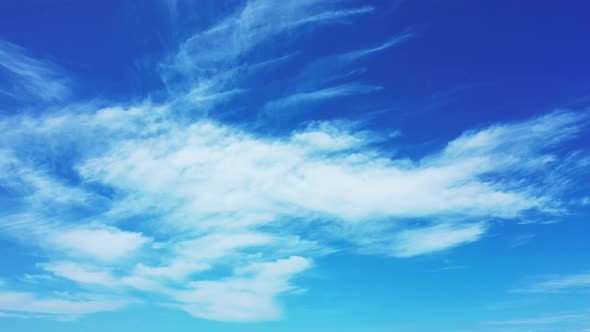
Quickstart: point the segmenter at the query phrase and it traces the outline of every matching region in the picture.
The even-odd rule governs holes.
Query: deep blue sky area
[[[590,1],[462,1],[259,0],[195,1],[175,0],[123,1],[23,0],[0,2],[0,331],[207,331],[476,332],[590,332],[590,223],[590,153]]]

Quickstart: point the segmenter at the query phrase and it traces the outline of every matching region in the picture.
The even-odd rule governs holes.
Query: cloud
[[[488,321],[482,323],[478,331],[581,331],[579,332],[587,331],[590,327],[589,310],[550,313],[526,318],[519,318],[504,320]]]
[[[66,185],[54,177],[36,168],[17,156],[15,151],[12,151],[7,148],[3,149],[0,146],[0,179],[3,188],[12,192],[15,196],[20,195],[24,197],[29,204],[41,207],[48,204],[49,202],[67,205],[84,205],[92,199],[84,191],[77,188]],[[8,137],[7,141],[11,140]],[[11,131],[7,129],[7,132]]]
[[[71,227],[66,220],[39,224],[44,218],[28,218],[25,225],[43,235],[42,247],[58,259],[39,265],[42,269],[80,284],[111,285],[116,288],[130,287],[146,292],[158,293],[178,302],[178,306],[200,317],[233,320],[275,319],[280,316],[274,295],[284,292],[286,280],[280,277],[272,291],[254,290],[256,294],[266,294],[256,303],[221,311],[221,302],[208,303],[204,284],[226,296],[247,297],[249,290],[240,289],[244,279],[255,283],[266,274],[258,271],[245,278],[246,266],[263,266],[294,255],[321,256],[327,238],[342,238],[364,253],[409,257],[445,250],[478,240],[492,224],[469,221],[475,218],[517,218],[531,209],[556,213],[557,191],[547,190],[551,183],[526,182],[519,174],[530,176],[557,160],[547,157],[553,147],[577,134],[584,124],[585,114],[558,112],[513,124],[503,124],[464,133],[443,148],[417,160],[392,159],[371,144],[384,138],[379,134],[364,130],[358,131],[349,122],[318,122],[285,137],[264,137],[233,126],[209,120],[200,120],[186,125],[173,121],[165,108],[155,113],[150,106],[142,108],[100,110],[93,114],[59,119],[47,115],[25,133],[53,140],[73,122],[86,126],[95,136],[106,137],[102,149],[75,162],[75,169],[82,182],[110,188],[117,193],[89,220]],[[236,273],[218,280],[197,281],[201,272],[224,266],[235,267]],[[62,204],[51,199],[52,186],[33,186],[32,193],[46,198],[45,204]],[[118,224],[124,220],[150,220],[137,226],[142,230],[131,231],[100,223]],[[48,215],[48,211],[29,201],[26,209]],[[22,182],[24,172],[12,172],[8,182]],[[418,228],[407,223],[413,217],[428,220]],[[363,227],[366,231],[342,233],[347,227]],[[121,267],[114,270],[99,262],[112,262]],[[195,288],[187,293],[181,289],[188,282]],[[309,238],[297,239],[296,234],[312,234]],[[159,246],[150,246],[157,237]],[[516,176],[518,186],[509,180]]]
[[[552,293],[590,288],[590,273],[582,273],[578,274],[564,275],[550,277],[545,280],[534,283],[526,287],[518,289],[519,292],[536,293]]]
[[[382,87],[354,83],[341,85],[321,89],[314,91],[300,92],[275,100],[271,101],[264,106],[263,114],[272,116],[274,112],[285,112],[288,108],[296,106],[304,106],[309,103],[317,102],[337,97],[349,96],[370,93],[382,90]],[[279,114],[284,116],[284,113]]]
[[[178,301],[187,303],[181,307],[195,316],[207,319],[229,321],[244,321],[273,320],[281,317],[280,307],[276,304],[275,299],[279,294],[294,290],[288,281],[295,275],[309,268],[311,264],[307,259],[296,256],[271,262],[258,263],[236,270],[235,276],[219,281],[202,281],[190,283],[190,290],[176,292],[174,296]]]
[[[364,7],[352,8],[354,9],[339,10],[325,11],[318,14],[307,17],[297,20],[290,25],[295,26],[311,23],[318,22],[324,22],[334,20],[340,20],[346,18],[350,16],[370,13],[374,11],[374,7],[370,6],[362,6]]]
[[[205,118],[189,123],[177,122],[169,105],[99,109],[93,113],[71,114],[48,114],[32,119],[8,119],[0,125],[9,129],[6,134],[10,141],[19,142],[26,135],[57,147],[46,152],[45,158],[57,157],[64,138],[86,152],[70,162],[82,185],[60,185],[67,200],[55,196],[55,176],[40,164],[26,162],[19,153],[6,146],[7,165],[17,170],[4,174],[4,184],[31,183],[29,190],[11,199],[22,199],[16,214],[7,217],[14,233],[35,238],[52,259],[38,267],[80,285],[110,285],[119,292],[126,288],[163,295],[177,307],[203,318],[238,321],[277,319],[281,311],[276,297],[291,290],[290,280],[310,267],[303,263],[329,251],[330,239],[341,239],[360,252],[401,257],[410,257],[445,250],[480,239],[492,223],[472,222],[476,219],[517,218],[532,210],[549,215],[564,211],[560,203],[561,183],[527,181],[550,168],[560,171],[554,150],[581,131],[587,119],[584,113],[557,112],[513,124],[500,124],[464,133],[441,149],[418,159],[391,158],[388,151],[373,145],[384,136],[342,121],[319,122],[280,137],[271,137]],[[86,197],[78,206],[86,212],[83,219],[54,208],[69,205],[78,197]],[[202,280],[202,271],[231,267],[235,272],[215,280]],[[273,264],[301,266],[291,273],[269,272]],[[51,185],[35,185],[31,172],[52,180]],[[86,203],[98,196],[109,202],[97,207]],[[79,128],[80,138],[65,135],[75,123]],[[103,139],[99,148],[84,149],[99,137]],[[126,229],[129,220],[145,220],[135,224],[135,230]],[[417,218],[424,221],[418,228],[408,221]],[[241,300],[227,306],[228,297]],[[346,233],[347,228],[365,230]]]
[[[0,40],[0,71],[6,79],[0,79],[0,93],[14,98],[20,101],[36,100],[46,102],[52,102],[64,100],[69,94],[69,89],[67,80],[62,69],[55,64],[46,60],[40,60],[30,56],[24,48],[5,41]]]
[[[73,262],[63,261],[53,262],[42,264],[40,264],[41,268],[56,275],[79,283],[88,284],[94,284],[106,286],[112,285],[115,283],[115,279],[110,271],[99,268],[100,267],[86,265]]]
[[[285,118],[293,111],[303,109],[311,103],[316,103],[340,97],[368,94],[384,90],[381,86],[357,82],[358,78],[367,71],[365,67],[358,67],[364,64],[362,60],[383,51],[399,45],[415,36],[409,32],[405,34],[397,35],[376,46],[342,52],[317,58],[301,67],[296,75],[287,79],[281,84],[280,95],[267,102],[259,113],[261,118],[272,116]],[[348,83],[333,85],[344,80]]]
[[[486,322],[487,325],[542,325],[562,323],[566,322],[575,321],[588,321],[588,312],[582,313],[568,313],[556,315],[550,315],[542,316],[526,319],[518,319],[499,321],[494,321]]]
[[[556,158],[546,158],[552,147],[576,135],[584,124],[586,115],[558,112],[513,124],[503,124],[464,133],[443,148],[417,160],[392,159],[371,144],[384,138],[377,133],[357,129],[349,122],[318,122],[284,137],[265,137],[211,120],[200,120],[186,125],[174,122],[166,114],[146,108],[140,109],[98,111],[79,122],[101,137],[112,137],[98,154],[87,156],[74,164],[81,181],[111,188],[117,193],[90,220],[71,227],[65,221],[40,224],[35,217],[24,223],[44,236],[40,246],[57,259],[38,265],[41,269],[81,285],[94,285],[121,290],[129,288],[166,297],[178,308],[207,319],[239,321],[278,319],[281,309],[275,297],[290,290],[290,278],[309,269],[308,260],[324,253],[330,238],[343,239],[362,253],[409,257],[445,250],[479,240],[491,223],[471,222],[475,218],[516,218],[531,209],[556,213],[557,192],[519,177],[516,186],[509,178],[522,173],[531,176]],[[74,119],[62,120],[48,132],[46,122],[56,123],[55,119],[47,117],[31,130],[27,129],[27,135],[50,135],[66,129]],[[235,272],[216,280],[201,280],[202,272],[230,266]],[[142,230],[131,231],[100,223],[118,224],[124,220],[150,220],[137,226]],[[33,193],[54,190],[49,186],[33,186]],[[425,218],[418,228],[408,222],[415,218]],[[37,210],[40,206],[29,201],[28,209]],[[228,306],[227,298],[241,299]],[[51,195],[40,193],[52,205]],[[12,177],[22,177],[23,172],[12,172]],[[311,234],[309,238],[298,238],[297,234]],[[119,126],[108,126],[109,121],[117,122]]]
[[[338,124],[324,121],[311,123],[304,130],[292,133],[291,141],[295,144],[299,143],[303,146],[310,147],[319,151],[325,150],[328,151],[339,151],[357,148],[364,146],[373,142],[377,138],[362,132],[351,132],[350,127],[347,123],[341,122]]]
[[[116,187],[134,196],[141,193],[144,199],[158,199],[163,206],[182,203],[176,210],[190,213],[204,226],[208,219],[232,215],[236,225],[241,225],[240,219],[262,222],[282,214],[306,215],[319,213],[345,220],[360,220],[373,216],[406,217],[423,217],[450,213],[464,216],[515,217],[529,209],[553,210],[556,201],[544,196],[533,183],[522,182],[517,186],[509,182],[515,171],[530,172],[548,163],[542,151],[547,146],[538,144],[537,135],[518,141],[518,135],[528,127],[537,127],[539,135],[549,140],[579,125],[572,114],[556,113],[523,124],[500,126],[461,136],[441,152],[428,156],[417,162],[396,161],[383,157],[379,151],[369,149],[334,154],[315,142],[302,143],[301,137],[318,135],[317,131],[298,133],[288,140],[273,140],[261,139],[235,128],[207,121],[199,121],[187,127],[179,127],[150,139],[123,141],[104,156],[88,160],[79,167],[80,174],[89,180]],[[492,174],[506,174],[495,181],[483,180]],[[482,142],[482,138],[500,130],[503,135],[495,135]],[[570,119],[559,127],[553,127],[555,123],[562,122],[563,118]],[[504,150],[508,136],[513,144]],[[159,169],[158,178],[148,175]]]
[[[231,257],[239,254],[242,249],[247,248],[253,248],[265,246],[278,240],[270,235],[262,233],[243,231],[241,232],[225,232],[215,233],[182,241],[172,244],[170,259],[165,265],[155,266],[147,266],[141,263],[135,266],[134,276],[143,278],[183,280],[193,273],[204,271],[211,269],[213,264],[220,260],[226,260]]]
[[[536,235],[534,234],[524,234],[517,236],[510,240],[509,246],[512,248],[516,248],[522,246],[523,246],[529,243],[534,239]]]
[[[94,227],[63,229],[49,236],[48,243],[58,250],[62,250],[71,253],[75,256],[80,255],[107,261],[126,257],[150,241],[139,233],[122,231],[113,227],[98,226],[100,227]]]
[[[568,151],[564,144],[584,131],[588,119],[587,112],[555,111],[542,116],[465,131],[442,147],[415,158],[397,154],[386,134],[364,128],[363,124],[340,119],[297,123],[285,134],[270,135],[254,123],[221,122],[217,116],[233,98],[253,99],[256,114],[263,108],[279,113],[338,97],[367,94],[381,89],[367,82],[334,83],[338,78],[351,77],[348,66],[410,38],[403,34],[374,47],[344,52],[311,61],[278,93],[261,83],[262,93],[246,83],[252,74],[285,62],[287,58],[266,52],[263,60],[249,54],[274,42],[281,33],[303,33],[302,26],[312,27],[370,13],[373,7],[334,8],[338,2],[310,0],[291,2],[252,0],[215,25],[190,37],[162,64],[161,72],[171,95],[162,101],[119,105],[82,102],[34,114],[18,114],[0,117],[0,196],[2,208],[0,233],[19,239],[23,245],[43,254],[31,273],[44,273],[35,285],[43,284],[43,292],[0,292],[0,309],[15,315],[82,315],[94,312],[121,310],[137,295],[152,299],[151,304],[182,309],[197,317],[225,321],[275,320],[282,316],[281,296],[298,292],[296,279],[311,269],[316,258],[337,251],[394,256],[407,258],[447,250],[482,239],[497,218],[518,220],[532,213],[548,218],[565,214],[568,206],[563,193],[570,185],[572,176],[584,167],[584,152]],[[58,282],[72,289],[93,290],[95,295],[56,296],[53,291]]]
[[[340,61],[346,62],[350,62],[358,60],[362,58],[373,54],[379,52],[386,50],[390,48],[398,45],[406,41],[415,37],[414,33],[405,33],[394,37],[377,46],[358,50],[350,52],[337,56]]]
[[[162,65],[162,73],[164,81],[172,88],[185,83],[205,82],[220,87],[232,81],[232,75],[227,76],[223,73],[230,73],[236,68],[239,57],[249,53],[253,49],[279,35],[302,27],[337,21],[352,16],[370,13],[373,9],[367,6],[363,7],[346,9],[336,9],[330,8],[330,4],[322,1],[314,0],[304,0],[294,4],[264,0],[248,1],[245,6],[239,9],[213,26],[189,38],[180,45],[178,52]]]
[[[30,314],[44,314],[60,316],[77,316],[91,313],[113,311],[117,311],[122,309],[128,305],[129,301],[116,300],[94,299],[74,300],[62,298],[54,298],[38,297],[31,293],[25,292],[0,292],[0,310],[8,312],[12,312]]]
[[[279,67],[295,57],[294,53],[277,55],[277,40],[284,35],[289,35],[289,39],[281,38],[281,44],[287,44],[291,38],[326,24],[345,22],[355,17],[370,14],[375,8],[368,6],[341,8],[345,4],[340,1],[329,2],[314,0],[299,1],[295,4],[284,4],[280,2],[265,0],[247,2],[232,13],[215,24],[180,42],[178,48],[160,66],[161,77],[172,99],[181,107],[203,115],[221,116],[226,113],[247,112],[258,113],[260,124],[264,124],[275,111],[284,116],[288,108],[338,97],[366,94],[381,90],[382,87],[358,82],[336,85],[332,82],[342,77],[344,68],[349,72],[343,76],[364,72],[363,68],[346,69],[347,66],[371,55],[390,48],[414,36],[409,33],[396,36],[376,46],[325,57],[299,70],[300,74],[290,79],[278,89],[266,85],[277,80],[276,76],[269,76],[263,69]],[[247,101],[249,96],[262,94],[269,96],[264,106],[241,103],[241,109],[211,113],[213,106],[219,103],[226,103],[236,98]],[[173,4],[170,11],[177,13],[177,5]],[[272,55],[261,59],[260,54]]]
[[[454,225],[440,224],[430,227],[420,228],[401,231],[393,241],[393,255],[400,257],[410,257],[448,249],[459,245],[476,241],[485,233],[485,225],[481,224],[469,225]]]

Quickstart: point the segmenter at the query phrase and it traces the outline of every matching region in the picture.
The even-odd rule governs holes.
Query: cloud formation
[[[298,279],[315,266],[314,259],[340,250],[406,258],[448,250],[481,239],[497,219],[524,219],[531,213],[555,216],[566,212],[569,204],[563,196],[571,176],[582,168],[583,152],[562,151],[563,144],[579,135],[588,123],[587,113],[562,110],[518,122],[496,124],[463,133],[438,149],[414,158],[394,154],[389,135],[363,127],[363,123],[340,119],[305,122],[280,136],[256,129],[264,115],[247,124],[223,121],[208,113],[224,110],[218,104],[251,92],[242,85],[262,67],[279,66],[290,57],[243,60],[258,47],[275,41],[278,35],[371,14],[373,7],[337,9],[322,1],[277,2],[252,1],[215,25],[188,38],[159,68],[170,94],[165,101],[102,106],[90,102],[73,104],[35,114],[20,114],[0,117],[0,188],[3,210],[1,232],[44,254],[29,274],[40,275],[47,289],[60,290],[64,282],[69,284],[67,297],[51,291],[42,294],[10,290],[10,283],[0,291],[0,309],[16,315],[68,318],[95,312],[119,310],[150,296],[162,299],[152,304],[177,308],[197,317],[222,321],[252,321],[280,319],[283,313],[278,296],[300,292]],[[256,104],[257,112],[281,112],[334,98],[371,93],[382,88],[357,81],[352,65],[366,57],[385,51],[412,37],[407,33],[374,46],[312,60],[281,94],[268,94]],[[50,79],[41,69],[36,75],[20,75],[32,87]],[[30,65],[39,63],[15,53],[2,53],[12,61]],[[355,77],[349,84],[336,83],[339,77]],[[16,74],[17,65],[3,65]]]
[[[44,102],[51,102],[60,101],[66,98],[69,94],[68,82],[62,68],[51,62],[46,60],[40,60],[33,57],[23,48],[8,42],[0,40],[0,96],[10,97],[22,102],[31,100],[38,100]]]
[[[7,217],[6,231],[30,229],[29,236],[42,233],[40,244],[52,258],[39,266],[41,270],[82,285],[93,284],[111,296],[123,296],[129,288],[163,295],[176,302],[177,307],[199,317],[221,320],[261,320],[281,317],[275,296],[294,289],[289,280],[309,268],[310,260],[333,250],[323,237],[344,239],[362,252],[408,257],[444,250],[480,239],[488,226],[475,220],[483,218],[518,218],[533,210],[556,214],[563,208],[550,183],[526,182],[518,173],[534,174],[547,165],[558,162],[551,155],[551,149],[580,131],[586,117],[581,114],[558,112],[516,124],[497,125],[477,131],[466,132],[442,149],[418,160],[387,158],[384,152],[371,144],[383,138],[366,130],[356,131],[345,122],[320,122],[281,138],[265,137],[208,119],[186,124],[176,122],[165,107],[144,106],[131,109],[104,109],[88,115],[48,115],[35,119],[6,119],[17,124],[7,133],[14,138],[26,131],[27,135],[39,135],[59,146],[62,131],[71,127],[70,121],[87,126],[83,133],[91,132],[106,139],[100,149],[72,162],[72,168],[82,181],[78,186],[60,185],[65,197],[87,197],[81,201],[53,195],[55,187],[38,185],[38,177],[28,177],[29,171],[3,173],[3,183],[20,183],[32,189],[22,195],[22,211]],[[200,280],[198,274],[221,266],[235,267],[233,272],[219,280]],[[74,215],[59,208],[73,204],[91,213],[91,217],[73,227]],[[100,210],[94,210],[86,202],[108,200]],[[91,185],[112,189],[110,196],[92,189]],[[430,221],[418,227],[406,223],[417,218]],[[232,308],[223,300],[230,297],[239,299]],[[36,164],[37,172],[59,184]],[[91,142],[81,137],[78,142],[83,147]],[[130,220],[134,220],[134,230],[125,229]],[[42,206],[30,198],[43,197]],[[32,120],[38,124],[32,128],[26,127]],[[347,232],[362,226],[363,232]],[[19,155],[14,150],[5,155]]]

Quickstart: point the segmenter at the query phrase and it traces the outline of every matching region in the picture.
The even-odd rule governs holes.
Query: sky
[[[589,3],[585,1],[481,1],[239,0],[218,1],[150,0],[58,1],[25,0],[0,2],[0,331],[57,331],[356,332],[590,332],[590,223],[590,82]]]

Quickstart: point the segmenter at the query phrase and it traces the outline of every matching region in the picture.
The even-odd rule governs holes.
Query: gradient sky
[[[0,331],[97,331],[406,332],[590,332],[590,182],[590,3],[586,1],[376,1],[314,0],[190,1],[174,0],[44,1],[0,1]]]

